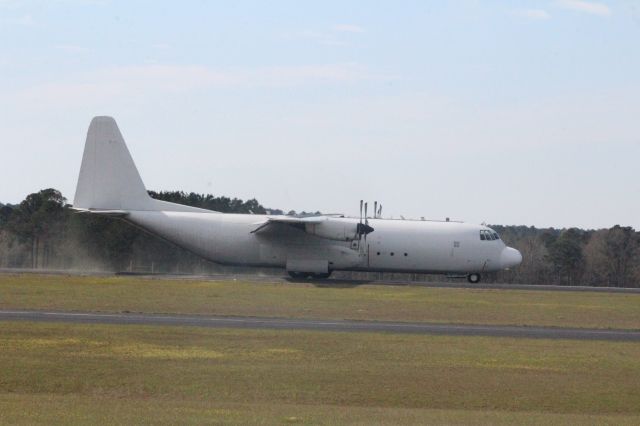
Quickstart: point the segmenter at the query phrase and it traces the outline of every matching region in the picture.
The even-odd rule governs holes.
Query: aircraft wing
[[[250,233],[256,233],[274,224],[284,224],[298,229],[306,233],[322,238],[339,241],[350,241],[368,233],[373,232],[374,229],[366,224],[362,224],[351,218],[336,217],[321,215],[323,216],[302,217],[282,216],[268,217],[265,221],[254,224],[257,226]]]
[[[310,224],[318,224],[323,222],[327,220],[327,217],[321,216],[305,217],[283,216],[278,216],[276,217],[268,217],[265,221],[256,223],[257,227],[252,230],[251,233],[256,233],[265,228],[273,224],[284,224],[289,225],[295,227],[304,228],[305,225]]]

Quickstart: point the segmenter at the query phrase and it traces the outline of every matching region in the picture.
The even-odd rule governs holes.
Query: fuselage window
[[[494,232],[493,235],[495,240],[501,239],[500,238],[497,233]]]
[[[480,239],[484,241],[485,239],[486,241],[486,238],[484,230],[481,230],[480,233]]]
[[[408,255],[408,253],[404,253],[404,256],[407,257]]]
[[[391,252],[390,255],[393,256],[394,256],[394,252]]]

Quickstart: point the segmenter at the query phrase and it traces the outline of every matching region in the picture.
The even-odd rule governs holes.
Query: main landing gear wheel
[[[481,275],[476,273],[472,273],[474,274],[470,274],[467,276],[468,282],[474,284],[479,283],[481,279]]]
[[[309,279],[313,280],[322,279],[326,279],[330,277],[331,273],[332,272],[324,273],[310,273],[302,272],[288,271],[289,276],[294,279]]]
[[[330,277],[331,273],[332,272],[327,272],[329,273],[319,273],[311,274],[310,277],[312,279],[327,279]]]
[[[301,272],[288,271],[289,276],[294,279],[304,279],[308,276],[306,275],[308,274]]]

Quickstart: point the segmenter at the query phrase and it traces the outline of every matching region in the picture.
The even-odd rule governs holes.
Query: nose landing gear
[[[475,284],[480,282],[481,278],[481,275],[477,273],[473,273],[466,276],[469,283]]]

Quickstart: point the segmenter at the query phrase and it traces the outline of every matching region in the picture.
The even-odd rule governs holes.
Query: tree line
[[[41,269],[80,269],[112,271],[209,273],[224,271],[228,269],[203,260],[187,251],[149,234],[125,222],[112,218],[74,212],[58,189],[45,189],[29,195],[18,205],[0,205],[0,267]],[[489,281],[534,284],[640,287],[640,233],[631,228],[617,225],[609,229],[587,230],[575,228],[563,229],[492,225],[507,244],[520,250],[523,256],[522,264],[512,270],[487,275],[484,279]],[[245,200],[208,194],[187,193],[182,191],[148,191],[153,198],[228,213],[266,214],[284,214],[282,210],[265,208],[255,199]],[[355,276],[380,278],[380,274],[340,273],[344,277]],[[434,279],[428,276],[412,275],[411,279],[420,280]],[[409,278],[398,274],[384,274],[389,278]],[[299,212],[304,216],[313,213]],[[286,214],[297,214],[294,210]]]

